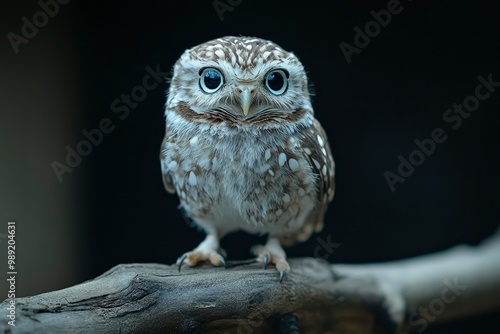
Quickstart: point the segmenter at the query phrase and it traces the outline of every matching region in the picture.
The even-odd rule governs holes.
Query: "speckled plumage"
[[[185,51],[175,65],[166,105],[166,132],[160,155],[164,183],[167,190],[178,194],[183,210],[208,234],[207,239],[193,251],[185,254],[179,264],[194,265],[204,260],[216,265],[224,264],[218,240],[227,233],[240,229],[252,233],[269,234],[269,243],[256,249],[260,262],[273,262],[282,273],[290,269],[279,243],[288,245],[308,239],[312,232],[321,230],[325,211],[334,194],[334,164],[325,133],[313,114],[305,72],[298,58],[272,42],[256,38],[236,37],[224,37],[200,45]],[[202,88],[203,72],[205,68],[216,69],[208,74],[223,82],[215,92],[208,93]],[[270,87],[279,88],[278,69],[288,76],[282,77],[284,93],[278,94]],[[217,81],[204,81],[211,85]]]

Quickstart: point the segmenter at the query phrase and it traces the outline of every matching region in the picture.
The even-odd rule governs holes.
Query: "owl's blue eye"
[[[201,71],[200,75],[200,79],[199,83],[202,90],[207,93],[211,94],[216,92],[224,83],[223,77],[220,71],[214,68],[206,68]]]
[[[267,76],[265,80],[265,84],[267,88],[272,94],[276,95],[280,95],[284,93],[287,89],[288,85],[288,73],[284,70],[272,70]]]

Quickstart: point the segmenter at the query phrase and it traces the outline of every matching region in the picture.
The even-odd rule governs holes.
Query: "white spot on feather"
[[[192,170],[189,175],[188,181],[191,186],[196,186],[197,182],[197,178],[195,173]]]
[[[289,166],[291,170],[295,170],[298,169],[299,165],[298,161],[297,160],[292,158],[293,159],[289,159]]]
[[[265,159],[266,161],[270,159],[271,155],[270,149],[266,149],[265,154]]]
[[[321,166],[317,160],[313,159],[312,160],[317,170],[318,168],[318,170],[321,169]]]
[[[285,153],[280,153],[279,156],[279,166],[283,166],[285,163],[287,159],[286,160],[286,156]]]
[[[324,145],[324,143],[322,139],[318,134],[317,137],[318,143],[321,144],[319,145],[323,147]]]
[[[290,198],[291,199],[289,194],[285,193],[282,198],[285,203],[286,203],[290,202]]]
[[[215,53],[219,58],[224,58],[224,52],[221,50],[216,50]]]
[[[173,172],[177,171],[178,167],[178,165],[177,161],[173,160],[168,164],[168,170],[172,171]]]

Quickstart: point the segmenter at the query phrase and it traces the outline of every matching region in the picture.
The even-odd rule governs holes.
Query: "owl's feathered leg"
[[[185,253],[180,257],[178,259],[176,264],[177,264],[179,271],[184,263],[188,264],[191,268],[201,262],[205,262],[210,263],[215,266],[226,266],[225,259],[223,255],[225,252],[220,248],[218,235],[215,233],[209,233],[203,241],[193,250],[189,252]]]
[[[280,283],[283,279],[285,274],[290,271],[290,267],[286,259],[286,254],[281,245],[277,237],[270,237],[265,245],[260,245],[256,246],[252,249],[253,253],[257,256],[257,261],[264,264],[264,269],[268,268],[267,267],[268,263],[274,264],[276,268],[280,274]]]

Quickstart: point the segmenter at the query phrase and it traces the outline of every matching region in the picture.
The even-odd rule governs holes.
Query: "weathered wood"
[[[129,264],[119,265],[93,280],[65,289],[16,300],[16,327],[9,326],[4,320],[0,325],[2,333],[231,333],[271,333],[277,330],[277,321],[284,315],[292,313],[298,317],[301,333],[394,333],[401,324],[408,330],[422,328],[411,324],[412,312],[426,306],[443,296],[444,280],[457,281],[466,286],[451,302],[445,304],[446,310],[426,322],[445,321],[500,308],[500,234],[476,247],[459,247],[440,253],[418,258],[373,265],[334,265],[311,258],[290,259],[292,270],[280,285],[275,269],[262,270],[261,265],[229,263],[227,269],[208,266],[185,268],[179,273],[175,266],[156,264]],[[8,305],[7,299],[0,306],[4,311]],[[454,296],[448,292],[447,300]]]
[[[293,269],[280,285],[275,269],[262,270],[261,265],[249,264],[225,268],[206,266],[194,268],[184,268],[179,274],[175,266],[155,264],[133,264],[119,265],[93,280],[66,289],[17,300],[16,326],[12,328],[13,333],[195,333],[203,332],[218,333],[270,333],[279,317],[293,311],[301,320],[301,327],[305,333],[309,327],[312,333],[325,333],[334,328],[353,328],[352,333],[366,333],[373,328],[377,328],[377,332],[386,333],[392,331],[401,319],[391,319],[381,305],[395,298],[379,287],[380,282],[368,277],[351,280],[347,277],[336,277],[330,264],[310,259],[292,259],[290,263]],[[2,325],[4,331],[10,327]]]

